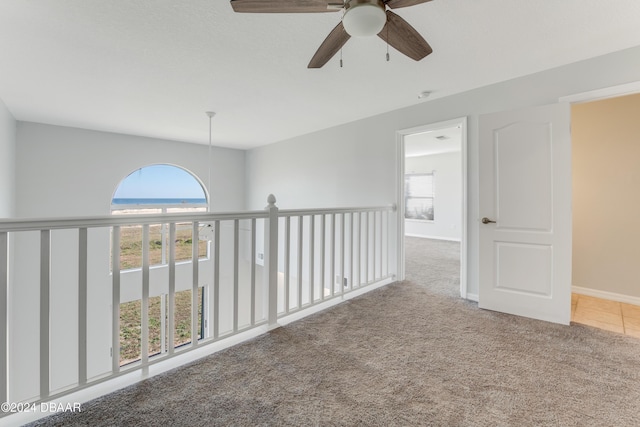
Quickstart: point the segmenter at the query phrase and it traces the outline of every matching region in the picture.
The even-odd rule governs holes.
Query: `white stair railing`
[[[287,210],[279,210],[270,194],[266,210],[229,213],[190,213],[50,219],[0,219],[0,398],[0,402],[37,402],[50,400],[136,370],[148,371],[149,366],[177,355],[257,327],[276,328],[280,319],[358,289],[374,283],[391,282],[395,276],[390,261],[392,251],[393,207]],[[77,307],[63,307],[74,311],[77,318],[76,336],[77,362],[72,377],[64,387],[52,386],[52,373],[59,369],[51,353],[57,322],[51,322],[61,308],[52,306],[52,292],[58,292],[53,284],[57,279],[52,272],[55,230],[76,230],[78,238],[72,251],[77,251],[75,287],[68,300],[77,302]],[[90,370],[96,338],[90,327],[100,315],[90,295],[97,285],[90,262],[96,242],[92,229],[111,229],[111,263],[107,285],[111,288],[110,368]],[[39,387],[31,392],[16,392],[16,384],[34,372],[12,368],[21,349],[10,349],[7,343],[17,346],[23,341],[13,338],[24,332],[11,318],[9,306],[22,301],[10,301],[11,288],[26,286],[39,292],[39,318],[37,338],[38,357]],[[121,327],[120,307],[124,297],[124,282],[139,275],[140,327],[139,360],[123,365],[120,357]],[[39,272],[38,283],[17,283],[14,271],[24,267],[17,254],[12,254],[13,240],[19,240],[22,233],[39,233],[38,248],[32,248],[38,254]],[[152,357],[150,349],[150,296],[164,286],[168,304],[166,349]],[[176,326],[176,294],[186,276],[191,291],[190,344],[177,346],[174,337]],[[138,226],[142,228],[141,268],[131,271],[121,267],[121,236],[123,227]],[[150,225],[166,224],[169,230],[168,261],[166,265],[152,266],[150,260]],[[191,260],[176,262],[176,224],[191,225]],[[208,257],[202,260],[198,244],[201,233],[211,240]],[[199,340],[198,320],[204,304],[207,327]],[[198,301],[201,285],[205,288],[202,306]],[[230,239],[223,236],[227,229],[232,229]],[[263,236],[258,232],[263,225]]]

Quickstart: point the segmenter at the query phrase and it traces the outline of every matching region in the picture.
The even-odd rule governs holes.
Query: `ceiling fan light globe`
[[[376,35],[383,29],[387,19],[385,10],[376,4],[368,3],[363,3],[350,7],[346,12],[343,18],[342,22],[346,32],[351,36],[356,37],[366,37]]]

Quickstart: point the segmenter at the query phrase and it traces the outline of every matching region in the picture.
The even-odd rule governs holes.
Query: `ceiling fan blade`
[[[432,52],[432,49],[426,41],[413,27],[397,14],[387,10],[387,22],[382,31],[377,35],[398,51],[417,61],[421,60]]]
[[[385,3],[390,9],[400,8],[417,5],[431,1],[432,0],[389,0],[385,1]]]
[[[231,0],[231,5],[234,11],[240,13],[303,13],[326,12],[334,12],[342,9],[344,5],[342,0]]]
[[[320,68],[326,64],[344,45],[351,37],[345,30],[341,21],[331,32],[321,45],[309,63],[308,68]]]

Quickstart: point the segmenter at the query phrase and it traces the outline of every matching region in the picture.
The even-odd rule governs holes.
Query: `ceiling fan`
[[[418,61],[432,53],[432,49],[423,37],[408,23],[402,18],[387,8],[394,9],[417,5],[432,0],[231,0],[231,4],[234,11],[240,13],[315,13],[345,11],[342,20],[331,32],[321,45],[309,63],[308,68],[321,68],[335,55],[352,36],[361,37],[377,35],[391,46],[412,59]]]

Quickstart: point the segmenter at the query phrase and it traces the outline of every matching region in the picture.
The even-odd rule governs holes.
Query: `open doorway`
[[[423,265],[456,262],[459,273],[459,294],[464,298],[475,299],[467,294],[466,273],[466,222],[467,214],[466,191],[466,118],[462,118],[398,131],[398,202],[400,218],[398,229],[399,241],[399,279],[405,279],[405,254],[407,250],[421,251],[421,256],[411,258],[422,260]]]
[[[620,333],[640,337],[640,289],[637,284],[637,265],[640,255],[637,242],[640,237],[640,225],[636,219],[640,206],[640,196],[636,189],[640,186],[640,170],[637,166],[637,160],[640,156],[640,124],[636,119],[640,113],[640,93],[586,102],[574,103],[572,107],[573,220],[572,303],[572,321]]]

